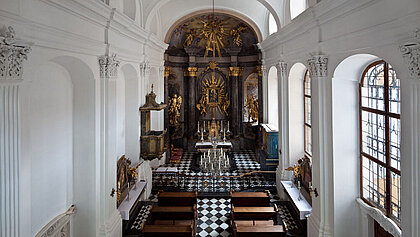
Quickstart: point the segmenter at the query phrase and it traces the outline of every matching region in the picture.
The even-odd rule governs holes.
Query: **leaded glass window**
[[[379,208],[389,217],[398,223],[400,222],[401,209],[400,196],[400,140],[401,136],[400,117],[400,82],[393,68],[387,63],[383,61],[378,61],[368,66],[364,72],[360,86],[360,128],[361,140],[360,144],[361,160],[361,194],[363,199],[370,204]]]
[[[304,145],[305,155],[309,158],[313,157],[312,156],[312,143],[311,112],[311,79],[308,71],[306,71],[304,79]]]

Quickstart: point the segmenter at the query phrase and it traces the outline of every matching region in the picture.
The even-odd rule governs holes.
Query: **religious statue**
[[[247,29],[246,27],[241,26],[237,27],[239,28],[233,29],[230,31],[230,35],[233,37],[233,41],[237,46],[241,46],[243,41],[242,42],[241,35],[240,33]]]
[[[181,114],[180,116],[180,111],[182,103],[182,98],[179,94],[179,97],[176,93],[172,98],[169,98],[169,110],[170,124],[173,125],[177,126],[180,124],[179,121]]]
[[[191,46],[192,43],[194,39],[194,31],[191,29],[185,29],[186,33],[186,38],[184,42],[184,45],[187,46]]]
[[[245,108],[247,108],[248,112],[248,121],[256,122],[258,119],[258,101],[259,100],[255,99],[254,95],[250,95],[252,96],[247,96]]]

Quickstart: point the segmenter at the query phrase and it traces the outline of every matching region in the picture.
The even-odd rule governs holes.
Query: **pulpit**
[[[141,135],[140,139],[141,153],[141,158],[148,160],[152,160],[156,158],[161,158],[166,149],[166,130],[160,131],[151,131],[151,111],[162,111],[168,106],[164,103],[159,104],[155,101],[156,95],[153,90],[153,84],[152,89],[150,93],[146,97],[146,103],[140,108],[141,122]]]

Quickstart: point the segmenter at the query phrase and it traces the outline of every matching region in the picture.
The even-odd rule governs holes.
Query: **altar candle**
[[[198,120],[197,133],[201,132],[200,131],[200,124]]]
[[[229,133],[229,124],[230,124],[228,120],[227,132],[228,131]]]

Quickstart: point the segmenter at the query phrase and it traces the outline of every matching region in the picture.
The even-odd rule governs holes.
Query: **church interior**
[[[174,236],[221,237],[269,236],[322,237],[420,237],[420,0],[79,0],[0,0],[0,237],[94,237]]]

